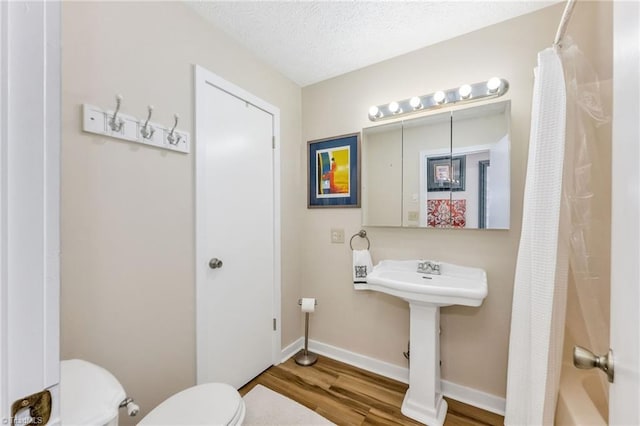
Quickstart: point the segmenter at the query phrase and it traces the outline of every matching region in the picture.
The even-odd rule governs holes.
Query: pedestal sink
[[[480,306],[488,292],[486,274],[484,270],[445,263],[438,263],[441,275],[436,275],[418,272],[418,266],[426,261],[413,260],[403,261],[383,260],[367,275],[367,284],[354,284],[355,290],[372,290],[398,297],[408,302],[410,307],[410,350],[409,385],[401,410],[404,415],[431,426],[442,426],[447,412],[447,404],[441,395],[440,384],[439,312],[441,306],[459,305]]]

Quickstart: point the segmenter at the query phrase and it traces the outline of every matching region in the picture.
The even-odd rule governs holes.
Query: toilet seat
[[[61,421],[64,426],[106,425],[117,424],[119,404],[126,398],[125,391],[119,381],[108,371],[103,368],[83,360],[74,359],[61,361],[60,384],[60,397]]]
[[[218,383],[208,383],[186,389],[170,397],[155,408],[146,416],[142,420],[138,425],[143,426],[179,425],[183,426],[202,425],[238,425],[243,421],[245,414],[245,407],[244,402],[237,390],[228,384]]]

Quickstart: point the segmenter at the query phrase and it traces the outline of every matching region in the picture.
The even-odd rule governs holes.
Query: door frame
[[[272,365],[278,365],[281,360],[281,204],[280,176],[281,172],[280,157],[280,110],[276,107],[206,69],[198,65],[194,65],[195,101],[195,241],[196,313],[196,355],[200,352],[198,344],[202,327],[198,327],[198,317],[197,300],[202,286],[206,284],[206,277],[203,267],[197,263],[205,249],[203,217],[206,211],[205,200],[204,170],[206,169],[205,146],[200,143],[205,133],[203,122],[199,116],[199,112],[204,110],[204,91],[207,87],[212,86],[253,105],[272,116],[273,124],[273,147],[272,151],[273,173],[274,220],[273,227],[274,257],[273,317],[277,323],[272,336]]]
[[[60,95],[61,85],[61,3],[40,0],[29,4],[0,2],[0,420],[10,424],[11,406],[14,401],[46,389],[50,391],[52,399],[50,425],[60,424],[59,296],[60,281],[59,277],[60,243],[59,230],[61,120]]]
[[[640,256],[640,170],[638,166],[640,159],[640,126],[637,119],[640,114],[640,85],[638,78],[640,71],[640,5],[636,2],[614,2],[613,7],[614,32],[613,55],[612,190],[611,290],[610,346],[614,354],[615,381],[610,387],[609,410],[609,425],[640,424],[640,407],[637,403],[640,398],[640,310],[640,267],[638,260]]]

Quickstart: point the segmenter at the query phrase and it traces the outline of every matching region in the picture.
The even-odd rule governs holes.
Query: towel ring
[[[370,241],[365,230],[360,230],[360,231],[352,236],[350,240],[350,246],[351,250],[354,250],[353,247],[352,243],[354,238],[357,237],[363,238],[367,240],[367,250],[371,249],[370,248]]]

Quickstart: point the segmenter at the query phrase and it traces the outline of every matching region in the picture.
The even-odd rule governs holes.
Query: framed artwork
[[[360,208],[360,132],[308,142],[308,208],[339,207],[345,207]]]
[[[448,156],[432,157],[427,159],[427,191],[465,191],[465,186],[466,156],[458,156],[454,157]]]
[[[427,205],[427,226],[434,228],[466,228],[466,200],[434,199],[436,200],[428,200]]]

